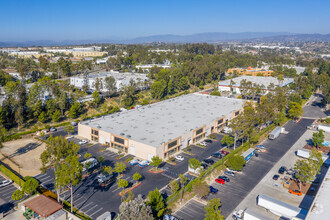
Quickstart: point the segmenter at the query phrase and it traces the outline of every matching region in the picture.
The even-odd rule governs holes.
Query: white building
[[[265,93],[266,95],[269,91],[268,87],[272,84],[276,87],[278,86],[283,87],[289,85],[289,84],[294,82],[294,79],[290,78],[285,78],[281,81],[274,77],[251,76],[241,76],[235,78],[222,81],[220,81],[218,85],[218,89],[220,92],[224,92],[229,91],[236,92],[237,94],[241,94],[240,86],[242,81],[245,80],[252,83],[252,85],[256,85],[257,84],[263,86],[264,95]]]
[[[170,68],[171,66],[171,65],[170,61],[166,60],[164,64],[146,64],[136,65],[135,68],[137,69],[141,69],[145,71],[145,72],[149,72],[150,69],[155,66],[157,67],[166,68]]]
[[[141,82],[145,82],[149,81],[149,79],[146,74],[142,74],[136,73],[127,72],[121,73],[117,71],[111,71],[109,72],[104,72],[97,74],[92,74],[88,75],[87,80],[88,88],[92,90],[95,90],[95,83],[97,79],[100,79],[103,85],[105,85],[105,78],[111,76],[115,78],[116,84],[116,89],[119,90],[123,88],[123,86],[129,85],[131,78],[135,83]],[[82,89],[85,84],[85,77],[82,75],[78,76],[72,77],[70,79],[70,84],[80,89]],[[106,88],[102,88],[101,90],[102,92],[106,92]],[[141,86],[140,89],[143,89],[143,86]]]

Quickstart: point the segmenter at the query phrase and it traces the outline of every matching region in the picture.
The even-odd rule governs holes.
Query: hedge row
[[[1,163],[0,168],[0,172],[1,172],[9,178],[19,185],[22,185],[25,181],[22,179],[11,170],[3,165]]]
[[[45,127],[37,129],[29,130],[30,131],[21,132],[11,135],[6,136],[4,140],[5,142],[19,139],[23,136],[26,135],[30,134],[35,133],[38,131],[40,131],[46,129],[49,125],[48,126],[46,125]],[[70,122],[64,122],[56,125],[52,125],[52,127],[57,127],[66,126],[70,124]]]
[[[85,220],[92,220],[91,218],[84,214],[80,212],[79,211],[78,209],[74,208],[73,209],[73,214],[80,218],[80,219]],[[63,204],[64,209],[68,211],[69,212],[71,212],[71,205],[68,201],[64,201]]]

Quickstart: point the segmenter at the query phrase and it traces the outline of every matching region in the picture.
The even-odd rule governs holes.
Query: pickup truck
[[[142,161],[139,163],[140,168],[141,167],[142,168],[150,165],[150,162],[146,160]]]

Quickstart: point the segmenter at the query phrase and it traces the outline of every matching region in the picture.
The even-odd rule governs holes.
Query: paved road
[[[329,116],[330,116],[330,113],[325,111],[324,107],[321,105],[322,95],[318,94],[316,94],[311,97],[309,102],[308,103],[304,108],[304,113],[303,117],[316,119],[323,118]]]
[[[3,213],[4,215],[5,216],[10,213],[10,211],[14,208],[17,203],[17,201],[12,200],[11,197],[14,191],[18,189],[13,185],[15,184],[11,184],[0,188],[0,213]],[[1,174],[0,176],[0,182],[6,180]]]

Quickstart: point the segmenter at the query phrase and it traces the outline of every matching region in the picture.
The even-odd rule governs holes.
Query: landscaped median
[[[163,173],[164,171],[164,170],[154,167],[149,170],[147,171],[150,173]]]
[[[142,184],[142,182],[138,182],[134,184],[130,187],[128,188],[127,188],[117,194],[120,196],[123,196],[124,195],[130,191],[134,189]]]

